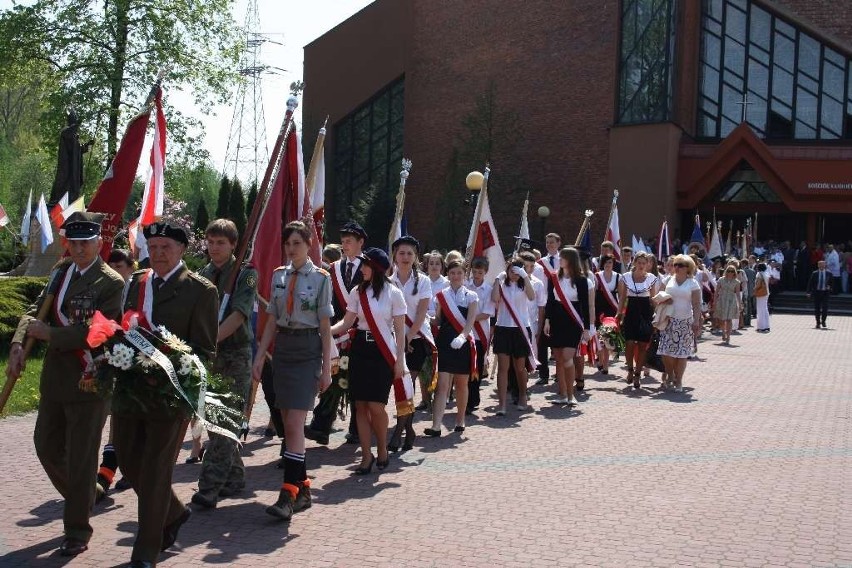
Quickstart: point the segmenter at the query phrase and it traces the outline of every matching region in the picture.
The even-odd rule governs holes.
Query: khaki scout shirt
[[[287,314],[287,302],[294,273],[292,266],[281,267],[275,270],[272,277],[271,294],[271,300],[266,311],[274,317],[278,326],[292,328],[319,328],[320,318],[331,318],[334,313],[332,305],[332,286],[329,273],[323,269],[316,267],[309,259],[298,271],[293,298],[293,307],[292,314]]]
[[[253,267],[245,267],[239,272],[233,294],[229,300],[224,315],[223,320],[236,311],[246,318],[238,329],[219,344],[219,349],[226,349],[242,347],[250,344],[254,337],[250,324],[256,298],[256,292],[258,273]],[[212,262],[200,270],[199,274],[212,282],[217,288],[220,303],[226,291],[225,287],[236,260],[232,255],[230,259],[220,270]]]

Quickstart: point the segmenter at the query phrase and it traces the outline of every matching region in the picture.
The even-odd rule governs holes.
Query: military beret
[[[101,233],[101,224],[104,218],[103,214],[98,213],[78,212],[73,212],[60,228],[61,232],[67,240],[90,240],[99,237]]]
[[[169,238],[187,246],[189,243],[188,235],[186,229],[179,225],[166,222],[156,222],[143,227],[143,234],[146,240],[151,238],[158,237]]]
[[[354,221],[350,221],[343,225],[340,230],[341,235],[346,234],[350,234],[362,239],[366,240],[368,236],[366,232],[361,225]]]
[[[386,272],[390,266],[390,261],[386,252],[378,248],[371,247],[363,251],[359,258],[370,266],[374,270],[381,272]]]
[[[396,250],[400,245],[406,244],[413,247],[418,254],[420,250],[420,244],[418,240],[412,236],[408,235],[405,235],[395,240],[392,244],[392,250]]]

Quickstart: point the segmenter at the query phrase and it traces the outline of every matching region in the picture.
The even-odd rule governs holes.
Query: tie
[[[153,285],[155,290],[159,290],[165,283],[164,279],[158,276],[156,276],[153,280]]]
[[[354,266],[354,262],[348,261],[346,265],[346,268],[344,276],[345,284],[347,288],[351,288],[352,274]]]
[[[222,271],[219,269],[214,269],[212,276],[212,283],[218,287]]]
[[[820,271],[819,285],[818,288],[821,292],[822,291],[824,290],[825,282],[824,275],[824,271]]]
[[[288,293],[286,307],[288,316],[292,315],[294,304],[294,293],[298,276],[298,272],[294,271],[291,275],[290,281],[288,283],[289,288]]]
[[[79,270],[78,269],[74,269],[74,270],[71,277],[69,281],[69,286],[73,284],[78,280],[80,279],[81,275]]]
[[[549,256],[549,260],[551,268],[555,268],[555,257],[553,256]]]

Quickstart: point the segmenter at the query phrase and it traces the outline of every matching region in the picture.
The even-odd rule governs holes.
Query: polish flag
[[[162,89],[157,89],[154,102],[156,114],[153,143],[151,152],[150,167],[148,178],[143,198],[139,222],[142,227],[149,225],[161,218],[163,214],[164,186],[164,171],[166,160],[166,143],[167,133],[166,122],[162,106]]]
[[[609,222],[604,239],[613,242],[614,248],[613,255],[617,261],[621,260],[620,251],[621,253],[621,243],[619,225],[619,218],[617,204],[614,198]]]
[[[56,204],[50,209],[50,219],[57,231],[64,222],[63,210],[69,206],[68,200],[69,198],[67,191]]]
[[[475,219],[472,224],[467,245],[468,250],[473,250],[473,257],[486,257],[489,262],[489,270],[485,277],[486,281],[491,281],[499,275],[505,268],[505,261],[497,233],[496,227],[490,209],[486,187],[480,193],[478,207],[481,211],[478,226]]]
[[[68,205],[62,210],[60,215],[61,217],[59,224],[60,227],[74,212],[81,212],[85,211],[85,208],[83,196],[82,195],[75,200],[75,201]],[[64,230],[59,229],[59,234],[64,237]]]

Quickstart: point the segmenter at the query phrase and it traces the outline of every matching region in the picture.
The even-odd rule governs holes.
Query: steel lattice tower
[[[259,61],[261,46],[269,40],[259,33],[260,26],[257,0],[249,0],[245,22],[246,43],[245,50],[241,58],[239,71],[240,79],[234,99],[234,109],[225,156],[223,174],[232,179],[239,179],[245,190],[255,181],[259,183],[268,159],[268,145],[266,137],[265,120],[262,93],[262,75],[271,69]]]

